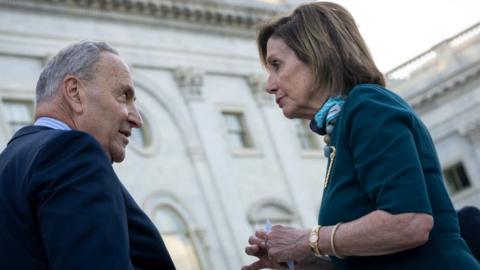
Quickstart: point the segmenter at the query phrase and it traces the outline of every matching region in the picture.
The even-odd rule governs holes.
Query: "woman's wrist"
[[[302,259],[307,257],[312,254],[311,249],[310,242],[309,242],[311,231],[310,229],[306,229],[302,235],[302,238],[297,242],[300,246],[298,248],[302,255]]]
[[[332,250],[330,244],[330,237],[333,227],[334,226],[322,226],[319,232],[318,247],[322,254],[326,255],[330,255],[332,254]]]
[[[318,249],[320,250],[322,254],[334,256],[341,259],[345,257],[341,255],[341,253],[338,249],[338,230],[342,223],[337,223],[336,225],[330,226],[324,226],[319,230],[318,237]]]

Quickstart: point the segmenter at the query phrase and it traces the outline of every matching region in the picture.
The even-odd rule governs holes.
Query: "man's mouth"
[[[131,132],[127,130],[122,130],[118,132],[122,133],[121,134],[128,138],[131,136]]]

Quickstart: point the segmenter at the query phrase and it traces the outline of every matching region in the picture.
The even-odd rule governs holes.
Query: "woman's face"
[[[288,118],[296,118],[311,119],[329,96],[324,92],[319,89],[312,89],[314,78],[311,68],[297,57],[294,51],[287,46],[281,38],[271,37],[267,43],[267,51],[266,55],[267,69],[269,74],[266,86],[267,92],[274,95],[277,104],[282,110],[284,115]]]

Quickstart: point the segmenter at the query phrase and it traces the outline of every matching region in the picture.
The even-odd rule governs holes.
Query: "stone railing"
[[[460,33],[457,35],[438,44],[431,49],[419,55],[411,60],[388,72],[386,74],[387,79],[392,83],[408,80],[416,74],[420,74],[427,69],[433,66],[436,66],[436,61],[444,56],[447,51],[447,54],[455,55],[457,51],[480,40],[480,23],[477,24]]]
[[[460,88],[460,86],[477,77],[480,73],[480,22],[464,31],[436,45],[429,50],[385,74],[387,81],[387,87],[401,94],[414,108],[418,108],[437,97],[442,96],[446,93]]]

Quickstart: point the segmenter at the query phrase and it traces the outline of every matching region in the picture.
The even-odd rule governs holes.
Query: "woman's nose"
[[[271,75],[269,75],[267,79],[266,86],[266,91],[270,94],[274,94],[274,93],[277,89],[278,88],[275,80],[273,76]]]

